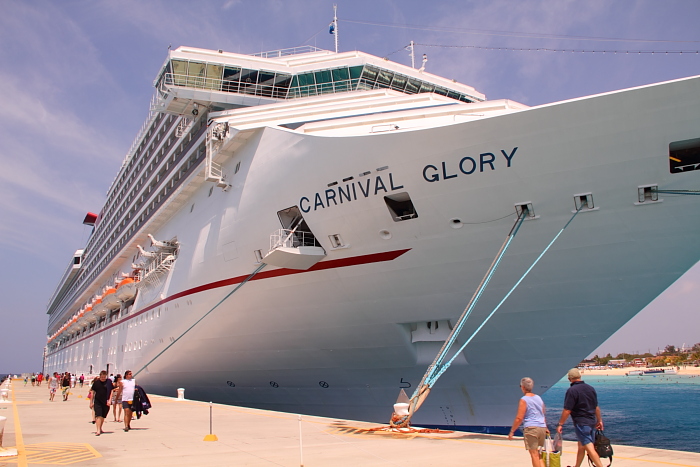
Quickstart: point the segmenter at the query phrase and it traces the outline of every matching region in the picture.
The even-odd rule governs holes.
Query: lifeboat
[[[131,300],[135,297],[137,289],[136,286],[136,282],[132,277],[128,277],[119,282],[117,286],[116,292],[115,294],[118,299],[124,302]]]
[[[116,289],[113,287],[111,287],[106,289],[103,295],[102,299],[102,303],[109,311],[113,311],[119,309],[121,305],[121,301],[119,299],[116,295]]]
[[[88,324],[88,320],[86,316],[85,317],[87,307],[83,307],[78,314],[78,324],[82,327],[86,326]]]
[[[106,315],[108,310],[107,308],[102,301],[102,296],[98,295],[93,303],[93,310],[94,314],[98,317],[102,317]]]
[[[95,299],[93,299],[93,301],[86,306],[85,311],[85,317],[89,323],[93,323],[96,321],[96,317],[94,311],[94,305]]]

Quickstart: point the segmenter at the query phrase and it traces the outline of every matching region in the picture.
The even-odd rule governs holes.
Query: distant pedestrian
[[[50,396],[49,400],[54,402],[54,398],[59,386],[59,376],[57,372],[54,372],[53,376],[48,378],[48,383]]]
[[[568,371],[568,378],[570,382],[570,386],[565,395],[564,407],[556,430],[561,434],[563,430],[563,425],[571,414],[578,443],[577,457],[575,467],[580,467],[586,454],[596,467],[604,467],[594,447],[595,429],[603,430],[603,423],[595,389],[581,380],[581,373],[576,367]]]
[[[130,424],[133,414],[134,409],[133,405],[136,382],[133,378],[133,373],[129,370],[127,370],[124,375],[124,379],[120,383],[122,401],[122,406],[124,410],[124,422],[125,426],[124,431],[127,432],[131,429]]]
[[[121,422],[121,415],[123,410],[122,403],[122,388],[120,384],[122,377],[119,373],[115,377],[115,387],[112,394],[112,401],[114,421],[117,422]]]
[[[39,373],[37,376],[37,386],[41,386],[41,385],[43,378],[43,373]]]
[[[62,378],[61,384],[63,399],[63,401],[67,401],[70,393],[70,384],[71,386],[70,378],[70,374],[66,371]]]
[[[533,467],[547,467],[540,456],[541,447],[544,447],[545,437],[548,432],[545,416],[545,405],[540,397],[532,392],[534,385],[533,379],[526,377],[521,379],[520,388],[523,394],[519,402],[517,413],[508,436],[508,440],[512,440],[514,432],[523,424],[524,428],[523,432],[525,447],[530,454]]]
[[[27,386],[28,380],[28,376],[25,376],[24,381],[24,386]]]
[[[33,373],[32,372],[31,378],[31,382],[32,386],[35,386],[36,380],[36,375]]]
[[[76,378],[75,374],[71,374],[70,377],[70,383],[71,388],[75,388],[76,384]]]
[[[113,387],[112,381],[107,378],[107,371],[101,371],[98,379],[94,381],[90,389],[90,393],[92,396],[90,403],[90,407],[94,410],[96,430],[95,435],[99,436],[103,433],[102,428],[104,422],[109,412]]]
[[[81,376],[79,378],[80,387],[82,388],[84,384],[85,377],[84,374],[81,374]]]

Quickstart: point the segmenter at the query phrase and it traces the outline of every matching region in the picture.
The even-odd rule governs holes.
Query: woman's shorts
[[[540,447],[544,446],[546,431],[546,427],[525,427],[524,432],[524,440],[525,446],[527,450],[536,450]]]

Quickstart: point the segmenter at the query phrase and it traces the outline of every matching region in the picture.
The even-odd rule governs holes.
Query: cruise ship
[[[454,359],[413,418],[413,424],[495,432],[511,424],[522,376],[532,377],[541,394],[700,260],[700,219],[697,215],[700,159],[700,76],[530,107],[510,100],[490,100],[468,85],[358,51],[339,53],[308,47],[250,55],[182,47],[170,51],[156,78],[149,116],[131,146],[97,214],[87,213],[84,222],[94,227],[86,244],[79,244],[49,302],[45,371],[133,373],[148,392],[173,396],[183,387],[187,398],[296,413],[387,423],[400,390],[414,391],[458,321],[517,221],[519,228],[458,336]]]

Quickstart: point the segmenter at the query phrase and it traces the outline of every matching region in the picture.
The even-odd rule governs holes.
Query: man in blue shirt
[[[568,371],[568,378],[570,382],[570,388],[566,391],[564,406],[557,429],[558,433],[562,433],[563,425],[567,419],[571,415],[578,441],[578,449],[575,467],[580,467],[586,453],[591,461],[598,467],[604,467],[594,447],[595,429],[603,430],[603,423],[595,389],[581,380],[581,373],[576,367]]]

